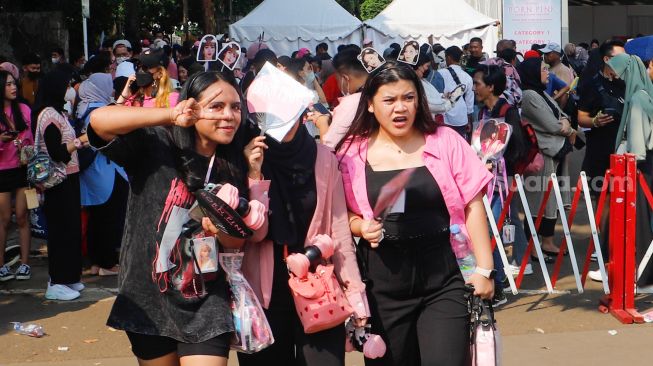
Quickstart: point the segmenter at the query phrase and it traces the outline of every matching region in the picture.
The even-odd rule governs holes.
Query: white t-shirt
[[[453,108],[446,113],[444,118],[445,124],[452,126],[463,126],[468,124],[468,115],[473,113],[474,109],[474,101],[473,82],[472,78],[457,65],[451,65],[450,68],[452,68],[460,81],[460,83],[466,86],[465,94],[454,104]],[[451,92],[458,85],[454,80],[448,68],[437,70],[442,76],[444,80],[444,93]]]

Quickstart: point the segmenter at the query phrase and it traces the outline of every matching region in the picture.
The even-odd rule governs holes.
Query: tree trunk
[[[187,26],[189,9],[188,0],[182,0],[182,24],[184,24],[184,28],[188,27]]]
[[[215,34],[216,30],[215,9],[214,5],[213,0],[202,0],[202,5],[204,16],[204,28],[205,34]]]
[[[125,34],[128,39],[134,40],[139,39],[140,11],[139,9],[140,7],[139,0],[126,0],[125,4],[126,20],[126,25]]]

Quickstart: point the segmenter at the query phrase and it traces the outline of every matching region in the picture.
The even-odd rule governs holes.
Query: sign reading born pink
[[[562,44],[561,5],[561,0],[503,0],[503,38],[515,40],[517,44],[517,51],[524,53],[529,50],[532,44],[544,44],[552,42]]]

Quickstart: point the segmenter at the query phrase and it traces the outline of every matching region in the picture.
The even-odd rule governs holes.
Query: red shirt
[[[335,108],[339,103],[339,98],[343,96],[339,87],[337,78],[335,73],[332,73],[327,79],[322,86],[327,102],[331,108]]]

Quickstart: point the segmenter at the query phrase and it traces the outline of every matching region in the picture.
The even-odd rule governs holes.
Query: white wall
[[[649,24],[653,24],[653,5],[634,5],[632,6],[591,6],[569,7],[569,17],[570,41],[575,43],[584,42],[589,43],[591,39],[595,38],[601,41],[616,36],[632,36],[631,32],[634,33],[646,33],[650,32],[651,26],[645,24],[641,25],[639,29],[630,30],[629,16],[645,17]]]

